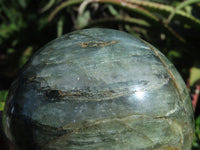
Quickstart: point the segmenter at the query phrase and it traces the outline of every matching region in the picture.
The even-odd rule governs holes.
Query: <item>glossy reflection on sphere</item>
[[[193,138],[193,114],[191,102],[187,89],[182,79],[177,71],[164,55],[151,45],[126,33],[109,29],[86,29],[67,34],[49,43],[36,53],[29,61],[11,87],[3,117],[4,130],[7,136],[17,150],[93,150],[95,149],[108,150],[190,150]]]

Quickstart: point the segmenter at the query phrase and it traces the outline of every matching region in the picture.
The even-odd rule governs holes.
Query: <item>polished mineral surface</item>
[[[67,34],[49,43],[36,53],[27,64],[11,87],[3,117],[4,121],[4,130],[7,136],[17,150],[120,150],[190,150],[193,138],[193,113],[190,98],[186,87],[181,77],[173,65],[168,61],[164,55],[151,45],[126,33],[109,29],[85,29]]]

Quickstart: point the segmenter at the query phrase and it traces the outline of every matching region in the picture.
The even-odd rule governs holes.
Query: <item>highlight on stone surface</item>
[[[117,150],[190,150],[192,145],[194,124],[193,113],[190,97],[184,82],[175,68],[167,59],[163,54],[151,45],[144,41],[126,33],[110,29],[103,29],[95,28],[76,31],[65,35],[52,41],[35,53],[35,54],[26,65],[10,88],[3,119],[4,130],[8,138],[14,146],[16,150]]]

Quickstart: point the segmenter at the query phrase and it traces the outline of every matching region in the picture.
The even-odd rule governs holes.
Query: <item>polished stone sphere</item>
[[[190,97],[184,82],[175,68],[163,54],[150,44],[129,34],[117,30],[95,28],[76,31],[65,35],[52,41],[36,52],[35,54],[24,67],[18,77],[12,85],[10,89],[3,117],[3,124],[4,130],[8,138],[16,150],[190,150],[192,145],[194,124],[193,113]]]

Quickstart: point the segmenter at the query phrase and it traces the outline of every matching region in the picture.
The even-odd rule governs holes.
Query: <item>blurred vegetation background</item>
[[[75,30],[92,27],[111,28],[124,31],[146,40],[164,53],[173,63],[179,71],[187,85],[191,96],[194,110],[196,127],[195,128],[195,134],[193,146],[193,150],[200,150],[200,107],[199,103],[200,83],[200,0],[114,0],[48,0],[50,1],[44,0],[0,0],[0,115],[1,117],[9,87],[18,74],[20,69],[33,54],[46,43],[62,35]],[[7,150],[6,142],[2,130],[0,130],[0,149]]]

